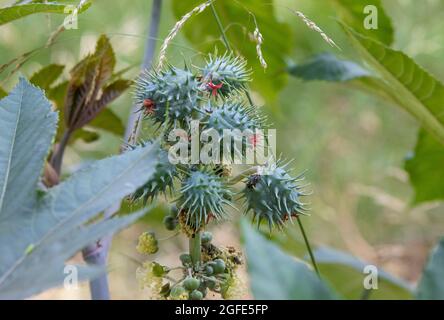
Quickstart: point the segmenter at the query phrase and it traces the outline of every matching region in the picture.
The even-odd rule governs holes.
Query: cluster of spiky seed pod
[[[181,69],[169,65],[164,70],[147,72],[142,74],[136,84],[135,99],[146,119],[163,128],[161,135],[162,146],[155,174],[131,197],[134,201],[142,199],[145,203],[170,190],[174,193],[174,185],[178,184],[179,195],[174,199],[174,207],[164,220],[167,230],[174,230],[179,226],[181,231],[194,241],[200,239],[202,243],[197,264],[192,263],[192,258],[188,253],[181,256],[182,266],[178,267],[182,273],[182,279],[174,284],[164,280],[169,277],[170,269],[151,264],[138,273],[148,272],[152,275],[155,268],[158,276],[145,276],[141,279],[154,279],[161,297],[168,298],[176,298],[201,299],[205,297],[207,290],[215,291],[225,298],[232,296],[235,291],[232,286],[239,286],[240,281],[234,272],[242,259],[234,249],[220,249],[211,244],[211,239],[207,242],[208,233],[204,231],[210,222],[225,220],[228,216],[228,207],[235,207],[233,200],[235,193],[232,189],[232,171],[230,165],[212,164],[174,165],[168,161],[168,154],[166,149],[172,145],[165,139],[165,129],[182,129],[190,133],[192,120],[199,120],[203,130],[214,130],[222,136],[225,130],[253,131],[265,127],[265,119],[256,108],[244,101],[244,91],[250,75],[244,60],[231,54],[226,54],[221,56],[211,55],[204,66],[194,73],[187,67]],[[243,181],[245,188],[240,192],[245,202],[246,213],[251,212],[258,225],[264,220],[270,228],[281,225],[306,211],[300,197],[305,195],[298,183],[302,177],[292,178],[289,174],[286,167],[278,162],[272,166],[262,167],[254,174],[246,177]],[[141,236],[139,246],[141,253],[149,253],[155,250],[142,242],[151,240],[151,247],[154,242],[148,232]],[[255,147],[254,141],[242,141],[242,149],[238,151],[233,144],[230,149],[232,153],[242,154],[246,147]]]

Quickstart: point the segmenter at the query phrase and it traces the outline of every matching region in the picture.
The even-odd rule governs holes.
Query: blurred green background
[[[412,190],[403,167],[403,161],[415,144],[418,124],[403,111],[368,95],[339,84],[307,82],[288,77],[288,82],[271,102],[256,91],[252,96],[277,130],[278,151],[286,158],[293,159],[296,173],[307,169],[307,180],[314,195],[310,196],[311,217],[304,220],[311,241],[317,244],[328,244],[380,265],[400,277],[412,282],[417,281],[429,249],[444,232],[443,206],[437,203],[429,203],[411,208]],[[10,77],[4,72],[0,79],[1,87],[10,90],[17,81],[19,74],[30,76],[41,67],[50,63],[66,64],[65,77],[70,68],[86,54],[94,50],[95,42],[100,34],[105,34],[111,39],[118,61],[117,70],[132,66],[126,77],[137,77],[143,53],[152,0],[95,0],[92,7],[78,18],[79,30],[66,30],[52,47],[41,50],[15,74]],[[387,12],[392,18],[396,33],[395,48],[403,50],[440,79],[444,79],[443,59],[444,55],[443,13],[444,1],[434,0],[415,1],[411,0],[391,0],[383,2]],[[328,0],[275,0],[277,21],[288,23],[292,32],[290,60],[300,62],[316,53],[332,52],[343,57],[358,59],[336,22],[337,15]],[[114,239],[110,263],[111,291],[114,298],[146,298],[147,294],[139,290],[134,273],[139,257],[134,249],[139,232],[149,229],[158,230],[160,237],[169,235],[160,225],[162,214],[160,210],[144,221],[123,232]],[[63,21],[64,16],[37,14],[0,27],[0,65],[44,44],[53,30]],[[100,140],[90,144],[78,142],[68,149],[65,161],[67,172],[77,169],[80,163],[118,153],[122,138],[102,131]],[[181,65],[183,60],[197,62],[207,52],[198,52],[180,33],[168,50],[168,62]],[[309,29],[284,7],[300,10],[317,23],[342,49],[331,48],[315,33]],[[214,227],[216,243],[239,246],[237,227],[228,222]],[[158,43],[158,47],[176,21],[172,0],[164,0]],[[177,254],[184,250],[183,238],[162,242],[158,260],[177,262]],[[80,290],[53,289],[37,298],[88,298],[87,288],[84,284]],[[110,106],[126,124],[132,100],[130,91]],[[291,251],[291,243],[301,241],[296,225],[277,237]],[[199,24],[199,15],[189,20],[190,27]],[[205,43],[220,43],[218,38],[204,38]],[[276,75],[265,73],[271,85]],[[0,1],[1,7],[15,1]]]

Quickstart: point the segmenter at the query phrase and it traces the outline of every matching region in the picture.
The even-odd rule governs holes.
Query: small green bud
[[[205,280],[207,287],[211,290],[212,290],[216,287],[217,281],[216,282],[216,277],[212,276]]]
[[[163,220],[164,225],[166,228],[168,230],[172,231],[176,229],[177,223],[177,219],[173,217],[168,215],[169,216],[165,216]]]
[[[191,292],[191,291],[195,290],[199,288],[200,282],[198,279],[192,277],[188,277],[188,278],[184,280],[183,284],[184,288]]]
[[[193,300],[202,300],[203,298],[203,293],[197,290],[195,290],[190,293],[190,299]]]
[[[213,265],[214,273],[218,274],[219,273],[223,273],[226,267],[225,262],[221,259],[217,259],[213,261],[214,263]]]
[[[201,240],[202,244],[209,244],[212,240],[212,233],[207,231],[206,231],[201,234]]]
[[[173,298],[180,298],[185,292],[185,291],[184,287],[178,285],[178,286],[173,287],[171,290],[170,296]]]
[[[192,262],[192,260],[190,255],[186,253],[184,253],[180,255],[180,259],[183,265],[186,266],[191,264]]]
[[[209,276],[213,274],[214,272],[214,270],[212,266],[211,265],[207,265],[205,268],[205,274]]]

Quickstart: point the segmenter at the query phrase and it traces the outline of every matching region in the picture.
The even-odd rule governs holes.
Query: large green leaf
[[[435,138],[423,130],[420,130],[417,143],[413,154],[409,156],[405,163],[405,168],[409,174],[411,184],[413,185],[415,192],[414,202],[418,203],[427,201],[444,199],[444,146],[438,142]]]
[[[305,262],[287,255],[273,243],[267,240],[250,226],[246,220],[242,220],[242,231],[244,244],[246,252],[248,270],[253,295],[257,299],[271,300],[278,299],[289,300],[334,299],[335,295],[324,282],[321,281]]]
[[[320,54],[313,57],[303,64],[294,64],[288,67],[289,74],[301,79],[308,81],[313,80],[317,80],[337,82],[349,81],[355,79],[371,76],[371,73],[353,61],[341,60],[331,53],[323,53],[325,54]]]
[[[104,237],[115,233],[131,224],[146,214],[148,209],[120,218],[115,218],[83,227],[72,228],[72,230],[61,236],[54,237],[50,237],[35,248],[29,249],[26,255],[15,268],[13,273],[8,276],[9,277],[0,283],[0,299],[23,299],[38,293],[46,289],[62,284],[67,274],[65,272],[65,261],[70,258],[77,252],[88,245]],[[83,281],[97,277],[107,271],[105,269],[90,265],[75,265],[78,271],[79,281]]]
[[[84,228],[84,224],[102,211],[123,197],[133,192],[152,175],[157,159],[158,146],[150,144],[118,156],[99,161],[76,173],[66,181],[44,192],[37,190],[39,177],[55,131],[56,121],[56,113],[52,111],[50,103],[45,99],[42,91],[22,79],[8,97],[0,101],[0,251],[2,259],[0,266],[0,290],[2,298],[22,298],[41,291],[59,282],[63,274],[63,262],[90,241],[112,232],[134,220],[130,219],[106,222],[99,221]],[[90,269],[84,268],[88,275],[96,274]]]
[[[53,2],[55,3],[34,3],[13,5],[8,7],[0,8],[0,25],[25,17],[32,14],[39,13],[47,13],[66,14],[66,9],[69,4],[62,4]],[[91,5],[91,1],[86,1],[79,9],[79,13],[84,11]]]
[[[444,87],[442,83],[425,71],[411,59],[401,52],[390,49],[377,42],[358,34],[347,27],[344,27],[353,42],[376,72],[375,76],[369,75],[361,75],[361,68],[351,61],[342,61],[330,55],[322,55],[313,58],[306,63],[293,66],[288,69],[291,75],[307,80],[346,81],[346,84],[368,92],[405,109],[418,119],[425,129],[420,131],[414,153],[406,162],[406,169],[410,175],[410,179],[415,190],[415,199],[416,203],[444,198],[444,179],[442,179],[444,152],[443,138],[444,120]]]
[[[343,27],[353,44],[363,56],[367,63],[373,67],[383,80],[389,93],[398,104],[415,117],[426,130],[444,144],[444,115],[443,110],[444,92],[444,88],[443,84],[418,65],[410,58],[402,52],[391,49],[378,42],[366,37],[343,25]]]
[[[391,20],[387,15],[384,10],[380,0],[333,0],[333,3],[338,10],[337,11],[344,22],[355,30],[364,35],[379,41],[388,46],[392,44],[394,36],[394,32]],[[367,29],[364,25],[364,21],[369,14],[364,12],[365,7],[373,6],[377,11],[377,29]]]
[[[320,247],[314,251],[315,257],[323,278],[327,279],[334,289],[343,296],[348,299],[359,299],[363,291],[363,281],[367,274],[363,273],[364,267],[371,264],[361,260],[344,252],[332,248],[324,247]],[[374,299],[408,299],[412,298],[412,289],[410,285],[402,280],[386,272],[382,269],[378,267],[378,289],[372,290],[370,297]]]
[[[271,0],[245,0],[241,1],[215,1],[214,4],[226,29],[228,39],[236,51],[247,59],[249,65],[253,70],[253,80],[252,87],[260,92],[264,97],[273,99],[286,82],[286,74],[281,72],[286,66],[285,60],[291,51],[293,38],[291,30],[287,24],[278,21],[275,16]],[[191,19],[182,29],[188,40],[198,49],[205,52],[212,52],[217,44],[220,53],[225,50],[221,42],[211,41],[217,39],[221,39],[221,35],[210,8]],[[254,42],[250,41],[250,36],[255,28],[252,17],[249,12],[253,13],[264,39],[262,47],[264,57],[269,67],[264,72],[258,60]],[[173,10],[177,19],[178,19],[204,1],[200,0],[173,0]]]
[[[435,300],[444,300],[444,238],[439,243],[434,249],[431,254],[424,270],[417,289],[417,295],[416,293],[418,299]]]
[[[419,66],[410,58],[403,53],[389,48],[357,33],[344,25],[345,31],[366,60],[379,74],[383,80],[368,78],[375,87],[371,88],[367,83],[360,81],[361,88],[369,89],[382,96],[387,100],[400,106],[406,110],[418,120],[424,129],[420,132],[413,156],[406,163],[406,167],[415,190],[415,203],[426,201],[444,199],[444,185],[442,177],[444,173],[442,162],[444,155],[444,84]]]

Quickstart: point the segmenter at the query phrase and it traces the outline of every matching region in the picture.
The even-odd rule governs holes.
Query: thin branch
[[[227,50],[232,51],[232,49],[227,38],[226,34],[220,19],[214,6],[214,3],[211,3],[211,7],[213,15],[214,16],[218,26],[221,33],[224,44],[226,46]]]

